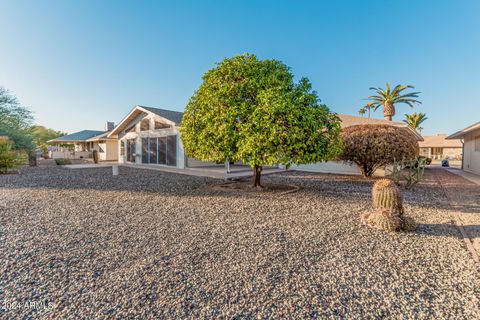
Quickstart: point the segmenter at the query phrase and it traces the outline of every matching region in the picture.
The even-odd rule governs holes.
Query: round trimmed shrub
[[[342,134],[344,150],[341,159],[345,161],[350,161],[358,165],[363,175],[367,177],[371,176],[378,169],[387,165],[392,164],[396,160],[412,160],[417,158],[419,153],[419,146],[416,136],[406,128],[389,125],[379,124],[366,124],[362,125],[356,125],[344,128]]]

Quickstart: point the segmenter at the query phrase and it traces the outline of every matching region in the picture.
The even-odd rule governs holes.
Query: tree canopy
[[[254,186],[260,186],[260,174],[262,166],[282,164],[288,167],[292,164],[310,163],[329,160],[334,158],[341,152],[340,119],[321,103],[307,78],[302,78],[298,83],[294,83],[294,77],[286,65],[276,60],[260,60],[254,55],[245,54],[224,60],[204,74],[202,84],[190,99],[183,117],[180,130],[186,154],[200,160],[222,162],[242,161],[250,165],[254,170]]]
[[[30,110],[19,103],[16,97],[12,95],[4,88],[0,87],[0,136],[6,136],[13,142],[16,149],[21,149],[30,150],[34,149],[33,139],[29,130],[33,121],[33,117]]]

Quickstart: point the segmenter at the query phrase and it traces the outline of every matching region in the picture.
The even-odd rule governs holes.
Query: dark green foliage
[[[66,165],[71,164],[71,160],[67,158],[59,158],[55,159],[56,164],[59,165]]]
[[[99,155],[97,150],[93,150],[92,154],[94,163],[97,164],[99,161]]]
[[[333,159],[341,152],[340,127],[339,118],[324,105],[320,104],[316,93],[307,79],[303,78],[295,84],[294,77],[287,66],[276,60],[260,60],[254,55],[245,54],[224,60],[203,76],[203,83],[190,99],[185,112],[180,129],[185,150],[187,155],[203,161],[225,162],[242,161],[254,168],[254,186],[260,186],[260,173],[264,165],[282,164],[287,167],[293,164],[311,163]]]

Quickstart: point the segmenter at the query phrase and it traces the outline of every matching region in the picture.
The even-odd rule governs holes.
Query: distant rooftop
[[[84,142],[88,139],[101,135],[106,133],[106,131],[88,130],[84,130],[77,132],[60,137],[47,141],[50,143],[56,143],[54,142],[65,143]]]
[[[456,148],[456,147],[460,148],[462,147],[462,143],[459,139],[447,140],[447,135],[445,134],[436,134],[438,135],[427,136],[423,136],[424,140],[423,142],[419,142],[419,146],[424,148],[433,147],[439,147]]]

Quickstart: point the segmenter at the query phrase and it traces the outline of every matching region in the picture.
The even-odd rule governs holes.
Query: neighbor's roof
[[[87,130],[83,130],[78,132],[67,135],[53,139],[48,141],[49,143],[53,143],[57,142],[64,143],[85,142],[86,140],[99,135],[106,133],[105,131]]]
[[[480,129],[480,122],[477,122],[472,125],[465,128],[459,131],[458,131],[451,135],[445,138],[448,139],[459,139],[463,138],[466,134],[475,130]]]
[[[104,140],[115,140],[117,139],[108,137],[109,132],[105,132],[101,134],[93,137],[86,140],[88,142]]]
[[[177,126],[179,126],[181,122],[183,116],[182,112],[173,111],[169,110],[150,107],[140,106],[135,106],[125,118],[121,120],[119,124],[108,134],[108,138],[109,137],[116,135],[128,125],[132,121],[139,115],[142,113],[152,113],[172,122]]]
[[[356,125],[371,124],[384,124],[399,127],[405,128],[413,133],[416,137],[418,141],[423,141],[423,137],[415,130],[407,124],[403,122],[388,121],[383,119],[379,119],[363,117],[356,116],[343,114],[337,114],[341,121],[341,127],[343,128]]]
[[[433,147],[461,148],[462,144],[460,140],[458,139],[454,139],[446,140],[447,136],[446,134],[436,134],[438,135],[430,136],[423,136],[424,140],[424,141],[419,143],[419,146],[424,148]]]

